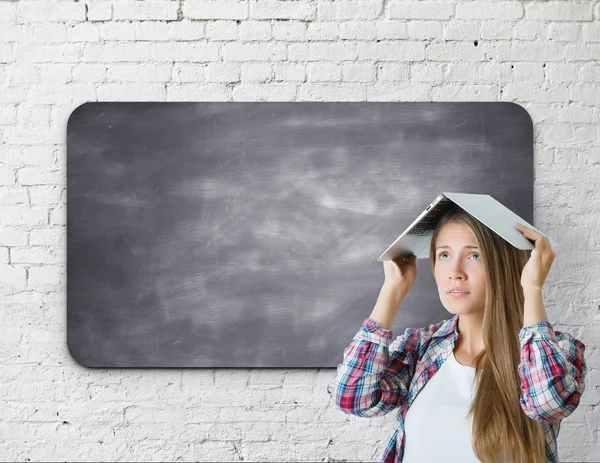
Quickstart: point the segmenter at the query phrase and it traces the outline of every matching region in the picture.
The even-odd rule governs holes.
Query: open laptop
[[[546,235],[502,204],[489,195],[444,192],[437,197],[417,218],[387,249],[376,261],[382,261],[395,259],[403,256],[414,255],[418,258],[429,258],[430,244],[434,229],[441,218],[448,210],[456,206],[462,208],[514,246],[522,250],[530,250],[535,248],[534,243],[523,236],[520,231],[515,228],[515,224],[518,222],[546,236]],[[556,250],[556,242],[549,238],[552,249]]]

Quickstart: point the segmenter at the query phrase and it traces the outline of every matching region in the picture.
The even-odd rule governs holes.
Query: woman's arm
[[[577,407],[585,388],[585,381],[587,370],[585,359],[585,345],[568,333],[553,330],[552,325],[547,321],[541,321],[532,325],[524,326],[519,333],[521,352],[521,362],[517,368],[521,379],[521,394],[520,403],[523,410],[531,419],[548,423],[559,421],[570,415]]]
[[[346,413],[364,417],[381,416],[400,406],[407,397],[410,383],[414,373],[420,345],[420,330],[412,328],[406,329],[404,334],[397,339],[397,347],[389,350],[392,337],[392,332],[383,328],[368,317],[363,322],[360,329],[349,346],[344,350],[343,361],[338,365],[336,374],[331,384],[332,398],[337,407]]]

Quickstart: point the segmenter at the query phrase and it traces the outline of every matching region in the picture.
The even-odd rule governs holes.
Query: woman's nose
[[[449,274],[452,279],[460,278],[464,278],[465,275],[461,268],[459,266],[455,266],[451,269],[450,270],[450,274]]]

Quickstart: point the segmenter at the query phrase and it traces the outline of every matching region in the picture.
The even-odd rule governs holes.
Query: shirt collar
[[[458,313],[451,318],[446,320],[442,323],[440,327],[431,337],[443,337],[454,334],[455,338],[458,334],[457,330],[458,318]]]

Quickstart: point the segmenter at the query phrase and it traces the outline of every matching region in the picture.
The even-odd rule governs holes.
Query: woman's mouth
[[[459,297],[464,296],[470,294],[469,292],[461,291],[451,291],[447,293],[447,294],[452,297]]]

